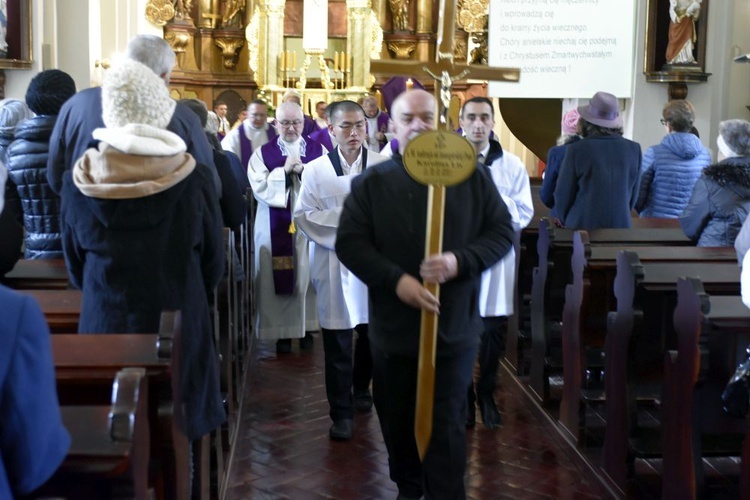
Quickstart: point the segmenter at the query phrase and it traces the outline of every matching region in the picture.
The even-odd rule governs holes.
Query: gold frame
[[[9,10],[8,21],[8,25],[18,27],[20,31],[16,41],[20,46],[15,49],[9,48],[9,53],[17,57],[0,58],[0,69],[31,69],[33,60],[32,53],[33,32],[32,31],[32,0],[6,0]]]
[[[696,24],[697,39],[695,49],[695,55],[696,65],[667,67],[665,55],[670,21],[669,16],[669,0],[648,0],[648,5],[646,25],[646,38],[644,60],[644,73],[648,82],[705,82],[710,74],[705,73],[705,66],[709,0],[702,0],[700,16]]]

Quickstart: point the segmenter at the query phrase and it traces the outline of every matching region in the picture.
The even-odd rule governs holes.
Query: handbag
[[[750,408],[750,345],[746,351],[746,359],[738,365],[733,375],[722,394],[722,405],[724,412],[733,417],[740,418],[745,418]]]

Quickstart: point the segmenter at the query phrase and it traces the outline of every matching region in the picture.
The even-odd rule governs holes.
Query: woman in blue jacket
[[[670,218],[678,218],[682,213],[689,200],[695,183],[701,175],[703,169],[711,163],[710,153],[701,142],[699,138],[690,132],[694,119],[694,108],[690,102],[683,100],[672,100],[664,106],[661,121],[667,129],[668,133],[659,144],[651,147],[645,153],[641,169],[640,191],[636,209],[641,217]]]

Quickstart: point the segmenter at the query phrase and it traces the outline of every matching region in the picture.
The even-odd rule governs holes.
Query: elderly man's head
[[[406,146],[414,137],[424,132],[435,128],[435,99],[432,94],[420,89],[408,91],[401,94],[396,98],[391,107],[394,133],[399,145],[399,151],[402,155]]]
[[[293,102],[284,102],[277,108],[276,117],[276,125],[277,131],[284,141],[289,142],[293,142],[300,138],[303,130],[304,122],[302,108],[297,104]]]
[[[173,49],[163,38],[153,35],[144,34],[138,35],[131,39],[126,48],[125,52],[125,56],[146,66],[163,79],[168,84],[175,61],[175,54]]]

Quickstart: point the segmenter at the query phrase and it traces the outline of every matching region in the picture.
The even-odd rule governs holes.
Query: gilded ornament
[[[175,12],[172,0],[149,0],[145,8],[145,17],[153,26],[161,27],[167,24],[167,22],[174,18]]]
[[[259,67],[259,38],[260,16],[260,11],[257,5],[256,5],[251,19],[245,31],[245,36],[248,43],[249,57],[249,67],[253,72],[257,72]]]
[[[388,43],[388,48],[393,54],[396,59],[409,59],[411,54],[416,48],[416,42],[408,41],[392,41]]]
[[[379,59],[383,41],[383,31],[380,25],[376,13],[370,8],[371,37],[370,56],[371,59]]]
[[[230,69],[235,68],[237,61],[237,52],[243,47],[245,42],[243,39],[231,38],[216,38],[214,41],[216,45],[220,48],[222,52],[223,64],[225,68]]]
[[[464,0],[459,4],[458,21],[459,26],[465,31],[471,33],[481,31],[484,27],[488,14],[489,5],[488,0]]]
[[[190,12],[192,9],[192,0],[174,0],[175,17],[176,19],[191,20]]]
[[[392,27],[394,31],[407,31],[408,29],[409,0],[388,0],[388,2],[392,16]]]
[[[175,53],[178,54],[185,53],[191,37],[190,35],[184,32],[168,31],[164,36],[165,41],[167,41],[172,48]]]

